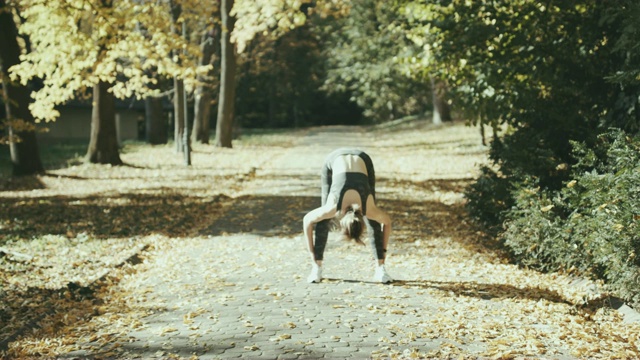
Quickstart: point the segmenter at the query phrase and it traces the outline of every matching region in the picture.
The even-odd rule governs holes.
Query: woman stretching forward
[[[321,207],[314,209],[305,215],[303,221],[303,229],[312,261],[312,270],[307,282],[314,283],[320,282],[322,278],[322,266],[323,256],[332,220],[336,219],[338,228],[346,240],[350,239],[360,244],[365,244],[362,240],[367,231],[372,229],[373,234],[367,234],[377,260],[373,281],[387,283],[392,281],[391,277],[387,274],[384,265],[391,228],[391,220],[387,213],[378,208],[375,203],[375,176],[373,164],[369,156],[361,150],[341,148],[334,151],[327,156],[321,175],[322,187]]]

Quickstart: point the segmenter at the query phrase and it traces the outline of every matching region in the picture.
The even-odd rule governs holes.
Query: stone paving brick
[[[354,352],[355,354],[358,350],[352,347],[347,346],[345,347],[337,347],[332,349],[332,351],[331,355],[335,357],[336,358],[347,358],[354,357]]]
[[[291,352],[291,353],[279,354],[274,358],[276,359],[287,360],[300,359],[305,357],[303,356],[307,354],[303,354]]]
[[[227,351],[221,355],[220,356],[219,358],[224,359],[228,359],[243,358],[245,353],[244,351],[240,352],[237,352]]]

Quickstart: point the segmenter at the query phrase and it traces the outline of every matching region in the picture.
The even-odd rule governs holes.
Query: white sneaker
[[[307,279],[308,283],[320,283],[322,279],[322,267],[317,265],[318,264],[313,264],[312,267],[311,272]]]
[[[389,283],[393,281],[393,280],[386,271],[385,266],[383,265],[377,265],[375,269],[373,280],[375,282],[385,283]]]

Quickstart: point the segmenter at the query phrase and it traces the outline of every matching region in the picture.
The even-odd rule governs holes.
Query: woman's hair
[[[345,214],[339,219],[339,227],[344,239],[347,240],[352,240],[359,244],[364,245],[362,240],[363,236],[366,231],[366,227],[362,211],[359,205],[354,204],[347,207]]]

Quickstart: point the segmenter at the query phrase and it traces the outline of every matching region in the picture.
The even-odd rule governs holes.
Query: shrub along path
[[[598,284],[559,274],[542,274],[510,265],[494,244],[465,219],[463,189],[476,175],[476,166],[487,159],[476,130],[457,124],[436,127],[416,122],[400,122],[376,128],[332,127],[246,137],[236,142],[234,150],[196,146],[191,169],[184,168],[171,147],[128,146],[122,158],[129,166],[114,168],[85,165],[53,171],[25,189],[0,192],[3,235],[2,277],[0,341],[4,339],[7,357],[114,358],[448,358],[638,358],[639,325],[626,322],[620,313],[602,305],[606,295]],[[373,273],[369,249],[330,239],[325,261],[325,280],[319,284],[306,284],[310,262],[300,235],[302,215],[319,204],[319,170],[325,155],[336,146],[357,145],[370,153],[376,166],[378,202],[395,220],[387,268],[397,280],[389,286],[368,282]]]

